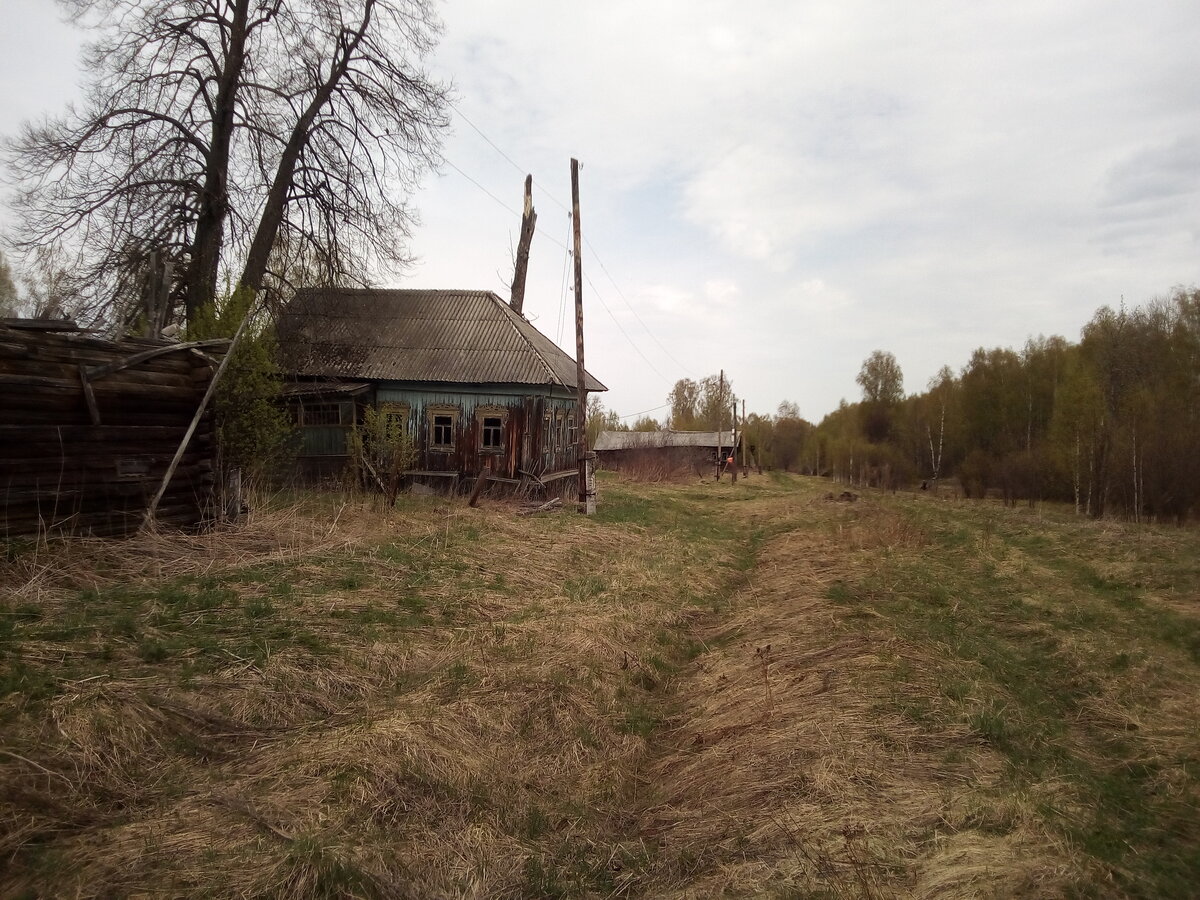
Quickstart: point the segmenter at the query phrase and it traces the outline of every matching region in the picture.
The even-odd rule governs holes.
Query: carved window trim
[[[479,428],[479,451],[483,453],[502,455],[505,450],[505,443],[504,434],[509,414],[508,408],[496,405],[484,405],[476,408],[475,415]]]
[[[430,450],[442,452],[455,450],[455,442],[461,411],[457,406],[445,404],[430,405],[426,410],[428,426],[428,446]]]

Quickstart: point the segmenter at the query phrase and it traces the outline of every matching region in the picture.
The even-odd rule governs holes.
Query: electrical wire
[[[585,274],[584,277],[597,299],[630,345],[654,372],[666,383],[670,382],[669,376],[664,375],[633,341],[603,298],[597,287],[589,276]]]
[[[560,290],[560,300],[556,343],[561,346],[562,338],[565,322],[565,313],[568,278],[568,274],[570,266],[571,252],[567,249],[564,254],[564,259]],[[567,219],[568,239],[569,239],[572,223],[569,215]]]
[[[651,412],[655,412],[662,409],[668,408],[672,405],[668,403],[656,407],[631,414],[623,416],[618,416],[618,419],[622,421],[626,419],[634,418],[640,416],[645,415]]]
[[[521,218],[523,214],[510,206],[472,177],[448,158],[443,157],[443,161],[457,172],[464,178],[515,217]],[[547,240],[570,253],[568,246],[549,235],[545,235]]]
[[[628,300],[623,292],[588,239],[584,236],[584,241],[592,255],[613,286],[617,293],[644,330],[670,360],[682,371],[693,378],[698,377],[676,358],[675,358],[650,329],[635,308]]]
[[[451,101],[451,105],[458,114],[476,133],[517,171],[524,175],[529,172],[517,163],[487,136],[457,105]],[[572,210],[552,193],[543,187],[539,183],[535,182],[534,186],[569,214]]]
[[[687,367],[680,363],[650,329],[627,298],[590,241],[584,236],[584,242],[619,296],[647,334],[673,363],[687,374],[692,374]],[[665,383],[670,383],[670,378],[661,372],[635,342],[619,321],[590,277],[585,275],[586,280],[603,307],[632,348]],[[493,141],[456,105],[452,103],[453,108],[472,129],[494,150],[518,172],[526,175],[526,170],[518,164]],[[452,162],[446,158],[446,163],[514,216],[522,215],[515,210]],[[561,299],[557,343],[561,344],[563,330],[565,325],[566,265],[564,265],[564,290]],[[555,196],[539,186],[543,193],[559,206],[570,213],[570,209]],[[547,239],[571,254],[569,246],[548,235]]]

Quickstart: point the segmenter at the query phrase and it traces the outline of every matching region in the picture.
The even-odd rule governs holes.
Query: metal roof
[[[284,370],[293,375],[379,380],[464,383],[553,384],[576,389],[576,362],[491,291],[388,289],[302,289],[280,315],[277,330]],[[606,387],[588,373],[585,386],[588,391],[606,391]]]
[[[286,397],[324,396],[329,395],[356,395],[365,391],[371,386],[368,382],[332,382],[320,381],[318,382],[291,382],[283,384],[280,389],[281,394]]]
[[[593,449],[597,451],[643,449],[653,449],[673,447],[691,447],[716,448],[719,442],[722,447],[730,447],[734,441],[733,432],[706,432],[663,430],[650,432],[603,431],[599,433]]]

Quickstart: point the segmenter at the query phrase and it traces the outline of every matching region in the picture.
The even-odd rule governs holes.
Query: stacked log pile
[[[63,532],[101,536],[126,535],[139,529],[147,505],[161,482],[213,374],[213,360],[199,347],[131,337],[114,342],[85,332],[52,330],[44,323],[8,320],[0,323],[0,538]],[[157,521],[172,527],[199,526],[213,510],[215,439],[211,413],[205,413],[158,509]]]

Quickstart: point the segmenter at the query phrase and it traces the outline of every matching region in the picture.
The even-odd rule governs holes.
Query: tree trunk
[[[313,124],[346,73],[356,50],[370,26],[375,0],[367,0],[364,6],[363,20],[357,30],[348,34],[343,31],[344,40],[341,54],[331,65],[329,75],[317,90],[293,128],[281,157],[239,281],[240,285],[256,291],[260,290],[285,212],[297,164],[309,138]]]
[[[187,323],[193,323],[199,310],[214,299],[226,220],[230,210],[228,190],[229,161],[235,124],[237,92],[246,58],[245,51],[250,0],[235,0],[228,47],[214,102],[210,142],[207,155],[204,188],[199,200],[199,207],[185,280],[185,314]]]

